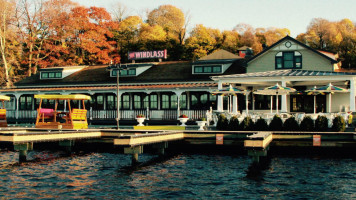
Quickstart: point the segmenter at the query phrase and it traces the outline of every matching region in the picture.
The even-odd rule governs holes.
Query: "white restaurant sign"
[[[132,52],[128,52],[128,59],[131,60],[145,59],[162,58],[167,58],[167,50],[155,50],[151,51],[144,51]]]

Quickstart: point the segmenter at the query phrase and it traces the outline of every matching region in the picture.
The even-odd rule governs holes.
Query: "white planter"
[[[199,127],[198,131],[199,130],[204,130],[203,126],[204,127],[206,125],[206,121],[196,121]]]
[[[188,120],[190,118],[178,118],[180,122],[181,123],[183,123],[179,126],[186,126],[186,124],[185,124]]]
[[[144,126],[143,123],[145,119],[146,118],[140,117],[142,118],[136,118],[136,119],[139,124],[136,126]]]

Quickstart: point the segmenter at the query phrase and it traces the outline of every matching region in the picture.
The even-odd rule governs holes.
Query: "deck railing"
[[[142,114],[146,116],[146,118],[154,120],[177,120],[178,116],[177,110],[120,110],[120,119],[125,120],[133,120],[138,114]],[[31,120],[35,120],[37,115],[37,110],[18,110],[20,111],[12,110],[7,110],[7,119],[16,120],[22,119]],[[88,110],[87,114],[88,120],[105,119],[116,119],[117,115],[117,110]],[[184,114],[188,116],[191,120],[198,120],[199,118],[206,117],[206,110],[181,110],[179,114]]]

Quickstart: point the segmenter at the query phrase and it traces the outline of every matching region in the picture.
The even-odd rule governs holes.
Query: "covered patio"
[[[253,91],[246,95],[246,108],[242,110],[238,110],[237,99],[234,95],[232,102],[232,110],[231,114],[236,114],[245,116],[249,115],[254,119],[262,117],[268,120],[272,118],[276,113],[276,96],[263,95],[255,94],[256,91],[264,88],[278,84],[284,87],[294,88],[298,92],[293,92],[286,94],[278,95],[280,104],[278,108],[280,115],[285,119],[294,114],[297,120],[301,120],[305,116],[310,115],[314,120],[319,115],[323,114],[332,117],[336,115],[345,115],[350,112],[355,112],[355,83],[356,73],[334,72],[299,70],[289,69],[291,70],[279,70],[263,72],[230,75],[212,76],[211,78],[218,83],[218,90],[230,84],[237,88]],[[336,86],[349,90],[343,93],[332,93],[332,103],[326,95],[320,95],[316,97],[316,113],[314,114],[313,96],[307,95],[304,91],[317,87],[328,85],[330,83]],[[217,108],[216,112],[220,113],[224,112],[223,97],[218,95],[217,102]],[[330,106],[325,106],[330,104]]]

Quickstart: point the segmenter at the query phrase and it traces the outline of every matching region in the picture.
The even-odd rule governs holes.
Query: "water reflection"
[[[349,158],[338,159],[332,158],[318,158],[299,156],[277,156],[271,157],[255,171],[251,170],[251,158],[243,155],[185,154],[172,155],[162,159],[153,155],[145,154],[140,155],[141,166],[130,170],[124,167],[130,165],[132,158],[128,155],[109,153],[85,153],[68,157],[61,157],[61,152],[33,152],[33,162],[17,164],[17,156],[16,152],[3,151],[0,156],[3,161],[0,170],[0,191],[6,195],[5,199],[23,198],[34,199],[40,198],[55,199],[79,198],[106,199],[134,199],[138,198],[149,199],[262,199],[294,199],[298,198],[315,199],[354,199],[356,192],[356,181],[355,162]]]

